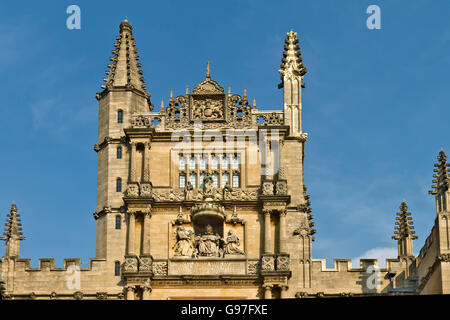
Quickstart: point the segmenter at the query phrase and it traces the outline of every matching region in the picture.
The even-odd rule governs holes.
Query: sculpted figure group
[[[191,230],[189,230],[182,226],[177,227],[176,232],[176,242],[173,248],[175,256],[196,257],[225,257],[225,255],[244,255],[244,251],[240,249],[240,240],[233,229],[229,230],[226,237],[222,238],[219,234],[214,232],[211,225],[207,225],[206,230],[203,234],[197,235]]]

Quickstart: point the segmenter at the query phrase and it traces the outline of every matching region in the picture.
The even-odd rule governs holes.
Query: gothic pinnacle
[[[10,239],[19,240],[24,240],[25,238],[23,236],[21,224],[20,214],[17,212],[17,208],[16,204],[12,204],[10,209],[10,213],[7,216],[7,223],[5,224],[6,228],[5,227],[4,237],[0,238],[0,240],[5,240],[7,243]]]
[[[307,71],[302,62],[300,47],[298,44],[299,41],[297,37],[297,32],[291,31],[286,34],[286,36],[281,68],[279,72],[281,75],[281,82],[278,87],[281,88],[284,86],[284,77],[292,78],[293,77],[297,77],[301,82],[301,86],[304,87],[305,86],[302,80]]]
[[[432,174],[434,179],[431,181],[435,184],[432,185],[432,190],[429,191],[429,194],[437,195],[439,193],[448,191],[450,186],[450,164],[447,163],[447,157],[444,151],[442,149],[437,156],[438,163],[434,164],[435,169],[432,171],[436,174]]]
[[[415,234],[414,228],[412,220],[411,213],[407,211],[408,209],[407,203],[403,201],[400,206],[400,212],[397,212],[394,235],[391,238],[398,241],[398,256],[413,256],[412,240],[419,238]]]
[[[125,89],[134,91],[135,93],[145,97],[150,108],[152,107],[150,100],[150,94],[146,91],[147,89],[141,68],[141,64],[138,63],[139,57],[137,54],[136,42],[134,37],[132,34],[132,24],[126,19],[120,23],[120,33],[118,37],[116,37],[116,42],[112,51],[113,56],[109,59],[111,63],[107,65],[108,69],[106,72],[107,77],[102,80],[107,83],[100,87],[104,90],[96,95],[97,99],[99,99],[104,96],[107,92],[112,91],[117,88],[121,90]]]

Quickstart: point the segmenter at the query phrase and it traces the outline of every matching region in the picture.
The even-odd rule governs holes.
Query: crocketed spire
[[[20,240],[25,240],[25,237],[23,237],[21,220],[20,215],[17,211],[17,207],[15,204],[11,204],[10,212],[7,216],[7,223],[5,224],[6,228],[4,228],[5,232],[3,233],[4,237],[0,238],[6,242],[6,256],[19,256],[19,250]]]
[[[442,149],[437,156],[438,162],[433,166],[437,168],[433,170],[436,173],[432,177],[436,178],[431,181],[435,184],[431,186],[433,189],[429,191],[430,194],[437,195],[438,193],[448,191],[450,183],[450,164],[447,163],[447,157],[444,151]]]
[[[414,228],[412,220],[411,213],[407,212],[408,208],[406,202],[402,202],[400,206],[400,212],[398,212],[396,218],[394,236],[391,238],[398,241],[398,257],[407,256],[413,256],[413,249],[412,240],[419,238],[415,234]]]
[[[96,98],[100,98],[109,91],[116,89],[130,89],[144,96],[148,99],[150,98],[150,94],[146,91],[147,89],[143,75],[143,71],[140,68],[142,63],[138,63],[139,57],[137,54],[136,42],[132,32],[133,27],[129,21],[126,19],[120,23],[120,35],[116,39],[115,48],[112,52],[114,56],[110,58],[111,63],[107,65],[108,69],[106,72],[107,78],[102,80],[107,83],[101,86],[103,90]]]
[[[302,87],[306,87],[305,86],[302,80],[304,74],[306,74],[307,70],[302,62],[300,47],[298,38],[297,37],[297,33],[292,30],[286,34],[285,44],[284,49],[281,67],[279,71],[281,75],[281,83],[279,84],[279,88],[283,88],[284,84],[285,77],[289,78],[293,78],[295,77],[300,78]]]

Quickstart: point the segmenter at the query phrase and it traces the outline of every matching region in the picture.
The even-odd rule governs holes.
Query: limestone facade
[[[333,269],[327,269],[324,260],[311,258],[315,231],[309,200],[303,180],[303,161],[307,134],[302,131],[302,98],[303,78],[308,70],[303,66],[297,33],[287,32],[280,71],[284,99],[282,110],[258,111],[255,100],[249,102],[246,91],[241,95],[227,91],[212,78],[208,62],[205,79],[182,95],[174,96],[172,90],[167,105],[163,101],[159,112],[155,111],[143,79],[131,24],[125,20],[121,24],[102,90],[95,96],[99,102],[99,121],[98,142],[94,147],[98,157],[98,175],[97,208],[93,215],[96,221],[96,258],[90,260],[88,268],[80,268],[80,259],[64,259],[64,268],[56,268],[54,259],[39,259],[39,268],[30,268],[30,260],[19,256],[20,241],[24,240],[17,207],[13,205],[7,220],[5,236],[6,249],[0,263],[2,298],[10,299],[259,299],[370,295],[377,294],[415,294],[450,293],[449,176],[445,153],[440,152],[432,194],[436,197],[437,215],[435,225],[418,257],[412,255],[413,226],[406,204],[401,205],[394,237],[400,247],[398,259],[388,260],[386,269],[376,269],[377,261],[372,259],[361,260],[361,267],[354,269],[349,259],[335,259]]]

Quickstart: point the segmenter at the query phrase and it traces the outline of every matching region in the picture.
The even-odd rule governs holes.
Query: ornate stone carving
[[[195,120],[214,120],[223,119],[224,110],[223,112],[224,107],[222,98],[214,99],[208,97],[206,98],[193,98],[192,119]]]
[[[161,261],[159,262],[154,262],[153,265],[153,274],[156,276],[166,276],[168,273],[168,265],[167,261]]]
[[[261,269],[264,271],[274,271],[275,269],[275,257],[273,256],[266,255],[261,257]]]
[[[78,300],[82,300],[84,296],[82,292],[78,291],[73,294],[74,298],[74,299]]]
[[[216,257],[220,257],[219,246],[219,242],[221,238],[216,232],[215,234],[211,225],[207,225],[205,233],[201,235],[194,237],[196,250],[194,254],[199,256]]]
[[[151,256],[140,256],[142,257],[138,257],[139,263],[139,272],[151,272],[152,270],[152,264],[153,260]]]
[[[139,188],[137,184],[129,184],[126,191],[126,196],[131,198],[135,198],[139,197]]]
[[[276,186],[276,195],[287,195],[288,191],[287,186],[287,182],[285,181],[277,181]]]
[[[297,292],[295,295],[296,298],[304,298],[308,296],[308,293],[306,292]]]
[[[150,119],[149,118],[142,115],[138,115],[138,116],[132,118],[131,121],[131,125],[134,127],[150,127],[151,125]]]
[[[438,260],[441,262],[450,262],[450,254],[441,254],[438,256]]]
[[[152,187],[150,183],[141,183],[140,188],[140,196],[143,197],[148,198],[152,196]]]
[[[276,259],[276,270],[283,271],[288,271],[289,269],[289,256],[287,255],[278,255]]]
[[[230,229],[224,242],[224,254],[227,255],[244,255],[245,253],[240,248],[240,240],[233,229]]]
[[[274,185],[272,181],[267,181],[267,180],[263,182],[262,187],[262,195],[269,196],[273,195],[274,193]]]
[[[49,299],[53,299],[52,300],[57,298],[57,296],[56,292],[52,292],[49,297],[51,298]]]
[[[132,272],[137,272],[138,270],[138,262],[137,257],[126,257],[123,269],[125,273]]]
[[[161,190],[157,190],[153,189],[152,191],[152,195],[155,201],[160,202],[164,202],[168,201],[172,202],[176,201],[180,202],[184,200],[184,190],[180,189]]]
[[[194,232],[191,230],[189,230],[182,226],[178,226],[175,232],[176,234],[176,242],[173,248],[174,250],[174,256],[184,256],[189,257],[193,256],[195,249],[193,242]]]
[[[105,300],[109,297],[108,296],[107,292],[97,292],[96,294],[96,298],[99,300]]]
[[[260,263],[259,261],[248,261],[247,268],[247,274],[251,275],[255,275],[259,273]]]

